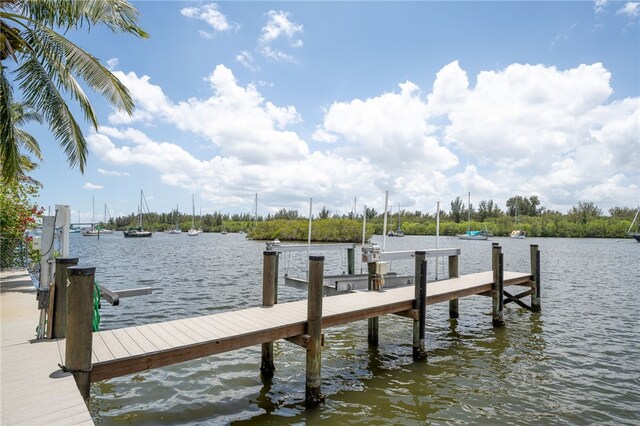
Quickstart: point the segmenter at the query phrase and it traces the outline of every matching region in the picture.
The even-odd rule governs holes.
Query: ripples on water
[[[276,374],[271,383],[262,383],[259,372],[260,347],[254,347],[93,384],[90,407],[97,424],[311,424],[497,424],[639,424],[640,416],[639,291],[640,245],[631,240],[511,239],[495,238],[504,248],[506,270],[525,271],[529,270],[529,243],[540,245],[542,261],[542,313],[535,314],[509,304],[505,308],[506,328],[494,329],[491,325],[491,299],[480,296],[460,300],[460,319],[448,320],[448,304],[429,306],[427,313],[427,362],[413,362],[411,321],[390,315],[380,318],[380,345],[372,348],[367,343],[367,321],[326,330],[322,361],[323,392],[327,401],[315,410],[304,409],[305,361],[303,350],[283,340],[275,343]],[[247,241],[240,235],[203,234],[198,236],[156,234],[150,239],[124,239],[120,233],[95,239],[72,234],[71,253],[85,263],[97,266],[97,281],[112,290],[153,286],[153,295],[122,299],[119,307],[102,304],[102,330],[195,316],[260,305],[263,243]],[[491,270],[491,243],[443,239],[441,246],[461,247],[460,274]],[[387,249],[422,249],[435,247],[433,237],[387,238]],[[280,283],[286,270],[291,276],[304,276],[306,254],[283,255],[280,262]],[[346,268],[345,254],[326,252],[325,273],[342,273]],[[279,302],[305,298],[305,291],[279,286]],[[412,262],[395,262],[391,267],[400,273],[413,274]],[[437,265],[428,263],[431,276]],[[442,277],[445,271],[440,263],[438,273]]]

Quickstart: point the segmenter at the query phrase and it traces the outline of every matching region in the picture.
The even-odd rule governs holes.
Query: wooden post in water
[[[67,269],[69,284],[67,290],[66,325],[66,345],[65,364],[66,370],[72,372],[80,392],[87,403],[90,391],[90,372],[92,365],[92,341],[93,313],[94,309],[93,302],[95,267],[82,267],[74,266]]]
[[[369,344],[378,346],[379,321],[379,317],[368,318],[368,340]],[[376,278],[377,266],[376,262],[368,262],[368,291],[375,291],[379,290],[378,279]]]
[[[533,288],[533,292],[531,296],[531,305],[532,311],[537,312],[541,311],[540,292],[541,288],[540,269],[540,252],[537,245],[531,245],[530,248],[531,270],[532,280],[534,284]]]
[[[278,269],[278,257],[277,252],[267,251],[263,251],[263,296],[262,307],[272,307],[276,302],[276,293]],[[260,370],[262,375],[269,379],[273,377],[275,369],[274,365],[273,348],[273,342],[262,343],[261,367]]]
[[[449,278],[455,278],[459,277],[459,264],[458,266],[459,257],[456,255],[448,257],[448,264]],[[449,317],[454,319],[459,317],[459,299],[454,299],[449,301]]]
[[[78,258],[55,258],[55,273],[53,286],[51,287],[50,310],[49,320],[47,334],[51,339],[56,338],[65,338],[66,322],[67,296],[67,268],[78,264]]]
[[[503,263],[503,255],[501,251],[501,247],[498,245],[492,245],[492,269],[493,273],[492,296],[492,321],[494,327],[504,326],[503,313],[503,296],[504,286]]]
[[[348,272],[347,270],[348,275],[354,275],[355,273],[355,248],[349,248],[348,250],[347,248],[347,252]]]
[[[312,406],[322,402],[323,398],[321,394],[321,351],[322,329],[322,309],[323,287],[323,278],[324,256],[309,256],[309,274],[308,295],[307,318],[307,333],[309,339],[306,356],[306,374],[305,401],[308,406]]]
[[[414,284],[415,288],[414,309],[418,311],[418,319],[414,319],[413,324],[413,356],[414,360],[418,360],[426,358],[425,341],[426,311],[426,265],[427,259],[425,251],[415,251],[415,275]]]

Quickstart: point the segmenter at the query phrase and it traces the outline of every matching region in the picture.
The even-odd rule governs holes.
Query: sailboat
[[[521,229],[516,229],[510,233],[510,238],[517,239],[523,239],[527,236],[526,235],[525,231]],[[518,223],[518,200],[516,197],[516,209],[515,222]]]
[[[114,231],[105,227],[108,222],[107,223],[108,210],[107,205],[105,202],[104,209],[104,219],[103,221],[99,226],[100,233],[105,234],[112,234]]]
[[[395,231],[391,230],[388,232],[388,236],[391,237],[404,237],[405,235],[401,228],[400,217],[401,210],[400,209],[400,205],[399,203],[398,209],[398,213],[397,228]]]
[[[639,207],[629,228],[627,232],[628,235],[632,237],[638,242],[640,243],[640,221],[638,224],[635,231],[631,232],[636,221],[640,212],[640,207]]]
[[[124,238],[132,238],[151,237],[153,232],[149,231],[145,231],[143,228],[143,217],[144,207],[146,204],[142,189],[140,192],[140,203],[138,211],[138,228],[129,228],[124,231]]]
[[[170,229],[167,233],[172,234],[181,234],[182,232],[179,226],[178,222],[178,218],[176,217],[175,223],[175,227],[174,229]],[[172,210],[172,222],[174,222],[174,214]],[[176,207],[176,215],[177,217],[178,208],[178,204]]]
[[[85,236],[99,236],[100,232],[99,228],[96,228],[95,223],[95,217],[94,200],[94,196],[92,196],[92,218],[91,227],[82,230],[82,235]]]
[[[188,235],[191,236],[197,236],[203,231],[195,228],[195,203],[194,194],[192,194],[192,226],[188,231]]]
[[[489,236],[488,231],[484,230],[480,231],[474,230],[473,232],[470,228],[471,221],[470,214],[470,191],[468,197],[468,219],[467,232],[463,234],[458,234],[457,237],[463,240],[487,240]]]

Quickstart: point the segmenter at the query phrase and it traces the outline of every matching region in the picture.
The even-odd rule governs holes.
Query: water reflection
[[[512,304],[505,305],[505,328],[495,330],[491,324],[491,299],[483,297],[461,298],[459,319],[448,319],[448,304],[430,305],[427,311],[427,362],[412,362],[412,321],[394,316],[380,317],[380,344],[376,347],[368,346],[366,321],[327,330],[322,362],[323,391],[328,400],[316,410],[304,410],[304,350],[287,342],[275,342],[276,373],[270,384],[259,379],[260,347],[255,347],[93,384],[90,406],[95,422],[105,424],[303,424],[309,423],[414,424],[425,423],[466,424],[523,423],[594,424],[637,424],[640,401],[640,370],[637,347],[640,324],[637,320],[640,244],[600,240],[534,239],[521,240],[495,239],[502,245],[507,270],[528,271],[529,243],[538,243],[542,254],[542,313],[533,313]],[[261,304],[262,243],[247,241],[242,236],[204,234],[199,237],[157,235],[146,241],[133,241],[114,234],[97,240],[71,235],[71,253],[85,264],[97,265],[98,280],[110,289],[154,286],[153,295],[122,299],[119,308],[103,304],[101,313],[105,329],[207,314]],[[460,273],[469,273],[491,269],[491,244],[444,239],[442,246],[461,246]],[[407,237],[387,240],[388,250],[434,248],[433,237]],[[280,285],[280,302],[305,298],[304,291]],[[338,273],[342,270],[340,254],[326,253],[326,273]],[[290,258],[289,275],[304,275],[305,266]],[[400,273],[413,273],[413,263],[394,262],[393,268]]]

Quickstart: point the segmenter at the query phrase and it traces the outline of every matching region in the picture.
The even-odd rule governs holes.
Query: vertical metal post
[[[321,349],[322,325],[323,272],[324,262],[324,256],[309,256],[309,276],[307,318],[307,335],[309,335],[309,339],[306,356],[306,374],[305,401],[308,406],[312,406],[322,402],[323,398],[321,394]]]
[[[427,263],[426,251],[415,251],[415,275],[414,284],[415,288],[414,297],[414,309],[418,311],[418,319],[413,321],[413,359],[417,360],[426,358],[425,341],[424,342],[426,320],[422,318],[426,313],[426,261]]]
[[[459,257],[456,255],[448,257],[448,264],[449,278],[455,278],[459,277],[459,264],[458,266]],[[449,317],[454,319],[459,317],[459,299],[454,299],[449,301]]]
[[[369,344],[374,345],[378,345],[379,337],[378,339],[379,329],[379,317],[368,318],[368,340]],[[368,262],[368,290],[371,291],[379,290],[379,289],[376,283],[376,266],[377,266],[376,262]]]
[[[503,268],[501,248],[498,244],[492,247],[492,269],[493,273],[492,296],[492,320],[494,327],[498,327],[504,325],[503,314]]]
[[[47,336],[52,339],[55,338],[64,338],[66,329],[67,292],[67,268],[78,265],[78,258],[55,258],[55,271],[54,282],[51,287],[49,311],[47,329]]]
[[[276,302],[276,283],[278,271],[277,260],[278,257],[277,252],[269,251],[263,252],[263,296],[262,307],[272,307]],[[275,369],[274,365],[273,342],[262,343],[261,360],[261,373],[264,377],[269,379],[273,377]]]
[[[65,367],[72,372],[79,390],[87,403],[90,391],[90,377],[92,350],[92,340],[93,300],[95,267],[81,267],[75,266],[67,269],[69,281],[67,292],[66,327],[66,340]]]
[[[531,303],[532,311],[537,312],[541,310],[540,292],[541,288],[540,267],[540,252],[537,245],[531,245],[530,248],[531,270],[532,279],[533,283],[533,292],[531,296]]]

